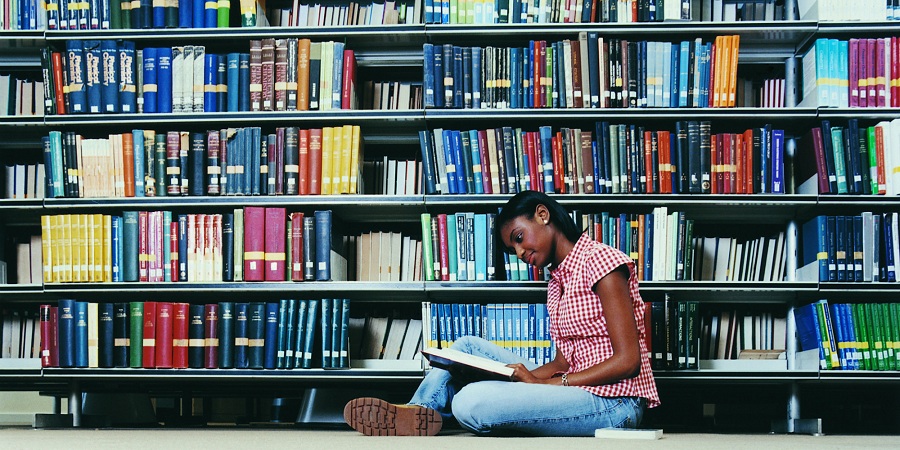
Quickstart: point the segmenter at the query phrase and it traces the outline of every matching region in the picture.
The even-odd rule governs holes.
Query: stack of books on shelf
[[[476,336],[490,341],[537,364],[543,364],[552,360],[555,350],[549,334],[549,318],[544,304],[509,303],[503,304],[492,303],[484,304],[444,304],[425,302],[423,307],[425,347],[434,348],[449,348],[459,338],[465,336]]]
[[[356,2],[341,5],[314,3],[301,3],[295,0],[292,6],[284,7],[270,7],[268,14],[271,26],[294,27],[318,27],[339,26],[421,24],[423,15],[422,11],[425,0],[415,0],[393,1],[374,1],[370,3]]]
[[[362,317],[350,317],[350,354],[354,364],[364,366],[368,363],[364,360],[383,360],[387,361],[406,360],[418,360],[422,344],[423,319],[419,318],[409,318],[400,314],[384,314],[375,312]]]
[[[317,211],[313,214],[295,213],[287,214],[285,208],[249,206],[226,214],[173,214],[168,211],[125,211],[121,217],[99,214],[73,214],[42,216],[43,283],[96,282],[183,282],[260,281],[323,281],[347,279],[347,267],[343,239],[332,233],[332,211]]]
[[[898,213],[894,212],[878,213],[864,212],[859,215],[851,216],[819,215],[804,223],[800,231],[800,258],[797,279],[804,281],[833,282],[897,282],[895,266],[896,261],[900,260],[900,244],[898,244]]]
[[[31,6],[32,14],[36,14],[43,19],[46,29],[53,30],[141,29],[188,28],[227,28],[231,26],[251,27],[268,25],[262,10],[262,3],[255,0],[242,0],[234,6],[239,8],[240,16],[239,20],[232,21],[231,1],[207,2],[196,0],[157,3],[110,0],[101,0],[81,6],[64,0],[50,0],[36,9],[35,3],[21,0],[19,4]]]
[[[157,302],[101,303],[64,299],[57,305],[40,306],[41,358],[43,367],[82,368],[175,368],[238,369],[349,368],[348,331],[350,301],[346,299],[299,300],[286,299],[268,303],[256,302],[223,302],[204,304]]]
[[[896,2],[877,0],[860,0],[851,4],[840,0],[798,0],[797,4],[800,20],[817,20],[821,22],[836,22],[851,21],[880,22],[900,19],[900,6]]]
[[[692,2],[679,0],[665,2],[654,0],[645,1],[631,0],[594,0],[582,2],[541,2],[517,0],[501,0],[457,1],[425,0],[425,24],[474,24],[478,25],[495,24],[552,23],[625,23],[675,21],[691,20],[693,15]],[[699,14],[699,2],[697,8]]]
[[[594,32],[581,32],[578,39],[547,43],[540,40],[531,41],[524,47],[462,47],[449,44],[424,46],[425,107],[467,109],[550,108],[734,107],[740,35],[717,36],[714,42],[702,42],[702,38],[674,43],[603,38]]]
[[[4,193],[3,198],[8,199],[43,199],[45,194],[45,185],[46,181],[45,174],[45,165],[41,163],[35,164],[24,164],[6,165],[4,168]]]
[[[41,337],[38,317],[37,313],[30,309],[6,306],[0,310],[0,360],[21,359],[40,358]],[[0,361],[1,368],[4,361]]]
[[[424,195],[423,174],[423,169],[421,161],[411,160],[396,160],[383,156],[381,160],[367,160],[362,162],[363,186],[360,193],[380,195]]]
[[[5,269],[10,271],[15,274],[15,278],[0,280],[4,284],[8,282],[18,284],[33,284],[40,285],[43,281],[42,243],[40,234],[31,236],[14,237],[7,241],[7,245],[12,245],[14,249],[13,254],[15,258],[10,265],[5,265]]]
[[[801,349],[805,351],[818,349],[819,365],[820,370],[876,370],[880,371],[900,369],[900,351],[896,351],[900,343],[900,311],[895,303],[834,303],[824,299],[797,308],[795,316],[798,337]]]
[[[422,281],[422,274],[421,241],[399,232],[390,232],[375,231],[368,233],[364,233],[356,238],[356,281]]]
[[[259,127],[229,128],[204,132],[138,130],[89,139],[73,132],[51,131],[43,141],[47,197],[89,198],[185,196],[355,194],[361,190],[360,170],[363,153],[359,126],[346,126],[300,129],[296,127],[280,127],[265,135]]]
[[[259,111],[288,111],[356,109],[358,104],[356,76],[357,65],[354,51],[346,48],[343,42],[313,42],[305,38],[268,38],[250,40],[246,51],[223,54],[208,53],[203,45],[137,48],[133,41],[71,39],[65,42],[65,54],[46,48],[42,57],[45,97],[56,100],[47,106],[46,114],[181,113]]]
[[[548,125],[534,131],[505,127],[483,130],[447,130],[419,131],[425,194],[479,194],[514,193],[529,189],[550,193],[592,194],[623,193],[691,193],[740,194],[762,193],[781,194],[785,192],[784,152],[785,148],[784,130],[774,129],[771,125],[730,133],[713,133],[710,121],[676,121],[674,130],[651,130],[641,126],[597,122],[594,130],[563,128],[554,133]]]
[[[895,107],[900,106],[900,42],[899,37],[885,37],[883,38],[867,38],[843,40],[823,38],[817,39],[802,57],[802,100],[798,106],[803,107]]]
[[[35,80],[7,74],[0,74],[0,116],[43,116],[45,111],[44,107],[45,103],[43,80]]]
[[[396,81],[373,81],[369,80],[362,83],[362,94],[360,104],[360,109],[367,110],[409,110],[422,109],[422,84],[418,82]]]

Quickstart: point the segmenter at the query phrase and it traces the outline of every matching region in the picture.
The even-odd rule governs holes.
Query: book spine
[[[114,325],[114,305],[111,303],[100,303],[98,306],[98,333],[97,337],[98,359],[98,367],[103,368],[109,368],[114,367],[114,335],[113,331]]]
[[[57,324],[58,334],[57,338],[58,344],[58,367],[68,368],[75,367],[75,300],[63,299],[58,301],[58,320]]]
[[[249,367],[249,361],[248,357],[249,347],[249,303],[235,303],[235,310],[234,333],[234,367],[238,369],[245,369]]]
[[[219,368],[234,368],[235,338],[235,307],[234,302],[218,302],[218,312],[217,329],[218,346],[217,350],[218,354],[217,359]]]
[[[129,326],[129,303],[114,303],[113,333],[114,344],[113,353],[113,366],[119,368],[129,367],[129,349],[130,345]]]
[[[142,330],[141,349],[142,354],[141,359],[141,367],[146,368],[155,368],[156,364],[156,348],[157,302],[143,302]]]
[[[317,281],[328,281],[332,279],[331,266],[332,215],[330,210],[314,211],[315,229],[315,272]]]
[[[265,208],[265,242],[264,246],[265,252],[265,281],[283,281],[286,279],[285,274],[285,246],[286,232],[285,228],[286,218],[286,212],[285,208]]]
[[[155,368],[173,368],[174,307],[173,303],[167,302],[159,302],[156,306],[157,311],[155,333],[156,344],[155,351]]]
[[[218,334],[219,330],[219,304],[206,304],[204,307],[204,349],[203,368],[212,369],[219,368],[219,347],[220,343]]]
[[[277,361],[277,347],[278,327],[279,303],[270,302],[265,304],[264,348],[263,361],[263,368],[268,369],[275,369]]]
[[[315,339],[316,324],[318,316],[318,309],[320,300],[309,300],[306,317],[307,319],[304,329],[305,338],[304,336],[303,363],[301,368],[312,368],[313,351]],[[324,306],[323,307],[323,315],[324,313]],[[323,304],[324,305],[324,300],[322,300]]]
[[[192,368],[203,368],[205,359],[205,322],[204,324],[205,316],[204,305],[196,304],[191,304],[189,307],[188,325],[187,332],[188,337],[187,356],[187,367]]]

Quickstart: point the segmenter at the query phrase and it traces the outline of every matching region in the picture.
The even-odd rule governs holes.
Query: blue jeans
[[[599,397],[581,388],[500,381],[483,381],[465,384],[453,379],[450,373],[442,369],[432,368],[421,383],[409,403],[435,409],[446,419],[454,417],[462,427],[480,435],[587,436],[594,436],[594,429],[606,427],[635,427],[640,423],[644,409],[644,400],[638,397]],[[507,363],[524,363],[531,371],[538,366],[486,340],[476,337],[467,336],[459,339],[452,345],[453,349]]]

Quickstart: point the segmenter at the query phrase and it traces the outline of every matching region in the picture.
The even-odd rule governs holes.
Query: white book
[[[648,440],[655,440],[663,438],[663,429],[646,429],[624,428],[601,428],[595,430],[595,438],[623,439]]]
[[[421,351],[432,367],[445,369],[457,376],[461,376],[472,379],[487,379],[511,381],[514,369],[501,362],[451,349],[425,348]]]
[[[402,346],[407,327],[409,323],[409,319],[395,318],[391,320],[385,341],[381,359],[395,360],[399,358],[399,354]]]
[[[397,232],[392,232],[390,235],[390,247],[391,255],[388,275],[389,275],[388,281],[398,282],[401,281],[400,275],[401,267],[401,255],[403,238],[401,233]]]
[[[172,78],[172,112],[176,113],[183,112],[185,88],[184,83],[184,78],[182,77],[184,66],[183,47],[178,46],[176,47],[172,47],[172,59],[171,68],[174,75]]]
[[[193,112],[204,112],[204,81],[205,59],[205,46],[195,46],[193,48],[193,76],[192,80],[193,88]]]
[[[423,320],[419,319],[411,319],[408,324],[398,358],[402,360],[407,360],[416,359],[417,352],[421,345],[423,333]]]

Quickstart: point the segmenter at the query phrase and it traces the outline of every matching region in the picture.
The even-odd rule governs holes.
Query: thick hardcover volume
[[[157,302],[144,302],[143,306],[142,329],[142,360],[142,368],[155,368],[156,364],[156,336],[157,306]]]
[[[289,346],[292,342],[295,322],[294,318],[296,310],[296,300],[292,299],[281,299],[278,303],[278,327],[276,339],[276,368],[281,369],[288,368],[287,362],[293,358],[293,351]]]
[[[129,309],[129,363],[130,367],[135,368],[143,367],[142,361],[143,357],[143,328],[144,302],[129,302]]]
[[[118,77],[119,88],[118,97],[119,103],[118,112],[127,113],[133,113],[137,112],[136,103],[136,95],[137,91],[136,82],[136,70],[142,70],[142,68],[136,67],[135,52],[135,42],[124,40],[117,43],[118,57],[117,61],[119,70]]]
[[[432,142],[432,136],[431,132],[427,130],[419,131],[419,137],[420,149],[422,156],[422,161],[424,181],[425,193],[427,195],[439,193],[438,188],[439,183],[435,175],[437,168],[435,165]]]
[[[74,367],[89,367],[88,344],[88,302],[76,301],[74,307]]]
[[[302,245],[303,279],[309,281],[316,279],[316,261],[317,249],[315,244],[316,236],[316,217],[305,216],[303,219]]]
[[[283,164],[284,182],[283,191],[285,195],[297,195],[299,193],[300,170],[299,151],[300,130],[296,127],[288,127],[284,129],[284,149]]]
[[[349,368],[349,331],[350,309],[350,299],[341,299],[341,314],[340,331],[339,362],[338,367],[343,368]]]
[[[58,317],[57,326],[58,332],[57,336],[58,358],[58,366],[65,368],[75,367],[75,300],[63,299],[58,302]]]
[[[285,264],[286,214],[285,208],[265,208],[265,281],[285,281]]]
[[[332,299],[331,305],[332,309],[331,318],[331,322],[329,326],[329,330],[331,334],[330,342],[331,344],[331,359],[329,368],[340,368],[340,350],[341,346],[340,342],[341,334],[341,325],[342,321],[341,317],[342,309],[342,299]]]
[[[156,339],[155,356],[155,368],[173,368],[173,333],[174,305],[169,302],[158,302],[156,305],[156,318],[155,335]]]
[[[204,309],[204,363],[203,367],[210,369],[219,368],[218,356],[219,338],[218,336],[219,304],[205,304]]]
[[[238,111],[250,111],[250,81],[251,77],[250,62],[250,53],[239,53],[238,80],[239,80],[238,89]]]
[[[168,47],[161,47],[157,49],[157,87],[158,89],[157,102],[158,113],[172,113],[172,49]]]
[[[147,47],[142,50],[143,64],[142,70],[143,74],[143,85],[142,89],[143,97],[143,113],[155,113],[160,112],[158,106],[158,92],[159,88],[158,83],[157,56],[157,48]]]
[[[264,366],[265,348],[266,307],[265,303],[259,302],[253,302],[249,304],[247,311],[247,367],[253,369],[262,369]]]
[[[98,306],[98,317],[99,321],[98,334],[98,367],[105,368],[110,368],[115,366],[114,359],[114,323],[115,309],[113,303],[100,303]]]
[[[290,270],[291,274],[290,281],[304,281],[303,270],[304,253],[303,248],[303,239],[304,235],[303,230],[304,214],[300,212],[290,213],[291,220],[290,221],[291,226],[290,239]]]
[[[102,40],[100,43],[100,55],[99,68],[101,108],[99,109],[104,113],[118,113],[120,110],[119,87],[119,67],[117,62],[118,52],[116,41],[112,40]]]
[[[275,369],[277,360],[277,348],[278,326],[279,304],[274,302],[265,303],[264,349],[263,360],[263,368],[268,369]]]
[[[218,368],[234,368],[235,332],[235,319],[234,302],[219,302],[218,307],[218,332],[217,334],[219,343],[218,348]]]
[[[66,92],[68,93],[68,112],[74,114],[87,113],[87,94],[85,80],[84,42],[81,40],[73,39],[66,41],[67,56],[66,61],[68,88]]]
[[[52,346],[52,328],[51,317],[52,309],[51,305],[40,305],[39,313],[40,335],[41,339],[40,350],[41,367],[53,367],[51,358]]]
[[[262,97],[263,93],[262,80],[262,40],[251,40],[249,50],[249,89],[250,111],[260,111],[262,106]]]
[[[204,305],[198,305],[190,304],[189,309],[188,337],[187,360],[189,368],[204,368],[204,358],[205,342],[204,337],[205,331],[204,320],[205,314],[204,309]]]
[[[204,101],[203,112],[218,112],[217,95],[217,79],[218,55],[211,53],[206,53],[204,60],[204,72],[203,89],[204,93],[203,97]]]
[[[244,260],[243,273],[244,281],[263,281],[265,278],[264,266],[265,258],[265,239],[266,233],[265,208],[261,207],[248,207],[244,207]]]
[[[249,303],[235,303],[234,338],[234,356],[233,367],[239,369],[245,369],[249,367],[248,351],[249,341],[248,332],[249,322],[248,318],[249,308]]]
[[[807,222],[802,226],[801,247],[801,266],[798,270],[798,279],[810,281],[829,281],[829,257],[832,251],[829,247],[828,243],[829,239],[827,228],[827,216],[817,216]]]
[[[226,60],[226,78],[227,92],[226,97],[227,99],[225,111],[230,112],[236,112],[240,111],[239,107],[240,79],[240,53],[229,53],[225,56]]]
[[[274,106],[275,56],[275,39],[271,38],[262,39],[261,46],[261,76],[260,80],[261,88],[261,110],[266,111],[270,111],[274,110]]]
[[[189,361],[188,355],[189,345],[189,322],[190,318],[189,309],[190,304],[184,303],[173,303],[173,309],[172,332],[172,368],[187,368]]]
[[[304,337],[303,357],[302,368],[312,368],[313,351],[315,339],[316,324],[318,318],[319,300],[313,299],[308,302],[305,327],[303,327]]]
[[[320,317],[321,327],[321,337],[320,341],[321,345],[321,367],[326,368],[332,368],[332,362],[331,354],[332,344],[332,316],[333,312],[332,305],[332,299],[321,299],[321,313]]]
[[[421,351],[432,366],[447,370],[456,377],[472,381],[481,380],[492,380],[509,381],[514,370],[504,363],[446,348],[439,349],[433,348],[426,348]]]
[[[315,211],[314,215],[315,219],[315,272],[317,281],[327,281],[331,280],[331,264],[330,260],[331,256],[332,222],[332,213],[329,209],[322,211]]]
[[[186,174],[189,178],[189,194],[192,196],[204,196],[207,189],[204,184],[207,178],[206,175],[207,154],[206,143],[206,134],[201,132],[195,132],[190,134],[191,138],[189,161],[190,173]]]
[[[234,281],[234,241],[235,237],[234,228],[234,213],[226,213],[222,215],[221,247],[222,249],[222,281]]]

